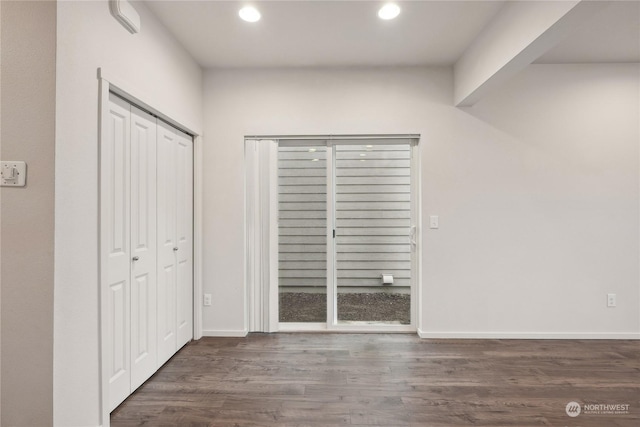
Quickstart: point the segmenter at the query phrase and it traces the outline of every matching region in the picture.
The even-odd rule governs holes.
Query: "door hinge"
[[[336,231],[337,230],[333,229],[333,238],[337,237],[336,236]]]

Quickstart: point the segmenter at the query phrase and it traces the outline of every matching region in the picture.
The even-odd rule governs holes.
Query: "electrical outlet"
[[[204,306],[211,306],[212,304],[212,295],[210,294],[204,294]]]
[[[616,307],[616,294],[610,293],[611,294],[607,294],[607,307]]]

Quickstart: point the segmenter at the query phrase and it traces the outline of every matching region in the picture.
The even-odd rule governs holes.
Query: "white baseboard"
[[[249,331],[245,329],[243,330],[202,330],[202,337],[246,337]]]
[[[420,338],[443,339],[597,339],[604,340],[608,339],[615,340],[640,340],[640,333],[626,332],[594,333],[572,332],[568,333],[530,332],[441,332],[425,331],[418,328],[417,333]],[[245,329],[243,330],[203,330],[203,337],[246,337],[249,331]],[[286,328],[280,332],[299,331],[297,332],[310,331],[313,329],[290,329]],[[314,329],[318,332],[322,329]]]
[[[418,328],[418,335],[420,338],[443,339],[592,339],[629,340],[636,340],[640,339],[640,333],[626,332],[594,333],[572,332],[565,333],[531,332],[441,332],[425,331]]]

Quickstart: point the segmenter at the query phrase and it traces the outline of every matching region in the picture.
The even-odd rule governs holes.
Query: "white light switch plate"
[[[23,161],[0,161],[0,186],[15,186],[22,187],[26,185],[26,163]]]
[[[439,218],[437,215],[434,215],[430,216],[430,228],[433,229],[438,229],[439,227]]]

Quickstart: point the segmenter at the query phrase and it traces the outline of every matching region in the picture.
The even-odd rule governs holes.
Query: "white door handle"
[[[410,231],[410,243],[414,249],[417,245],[417,227],[415,226],[411,226]]]

